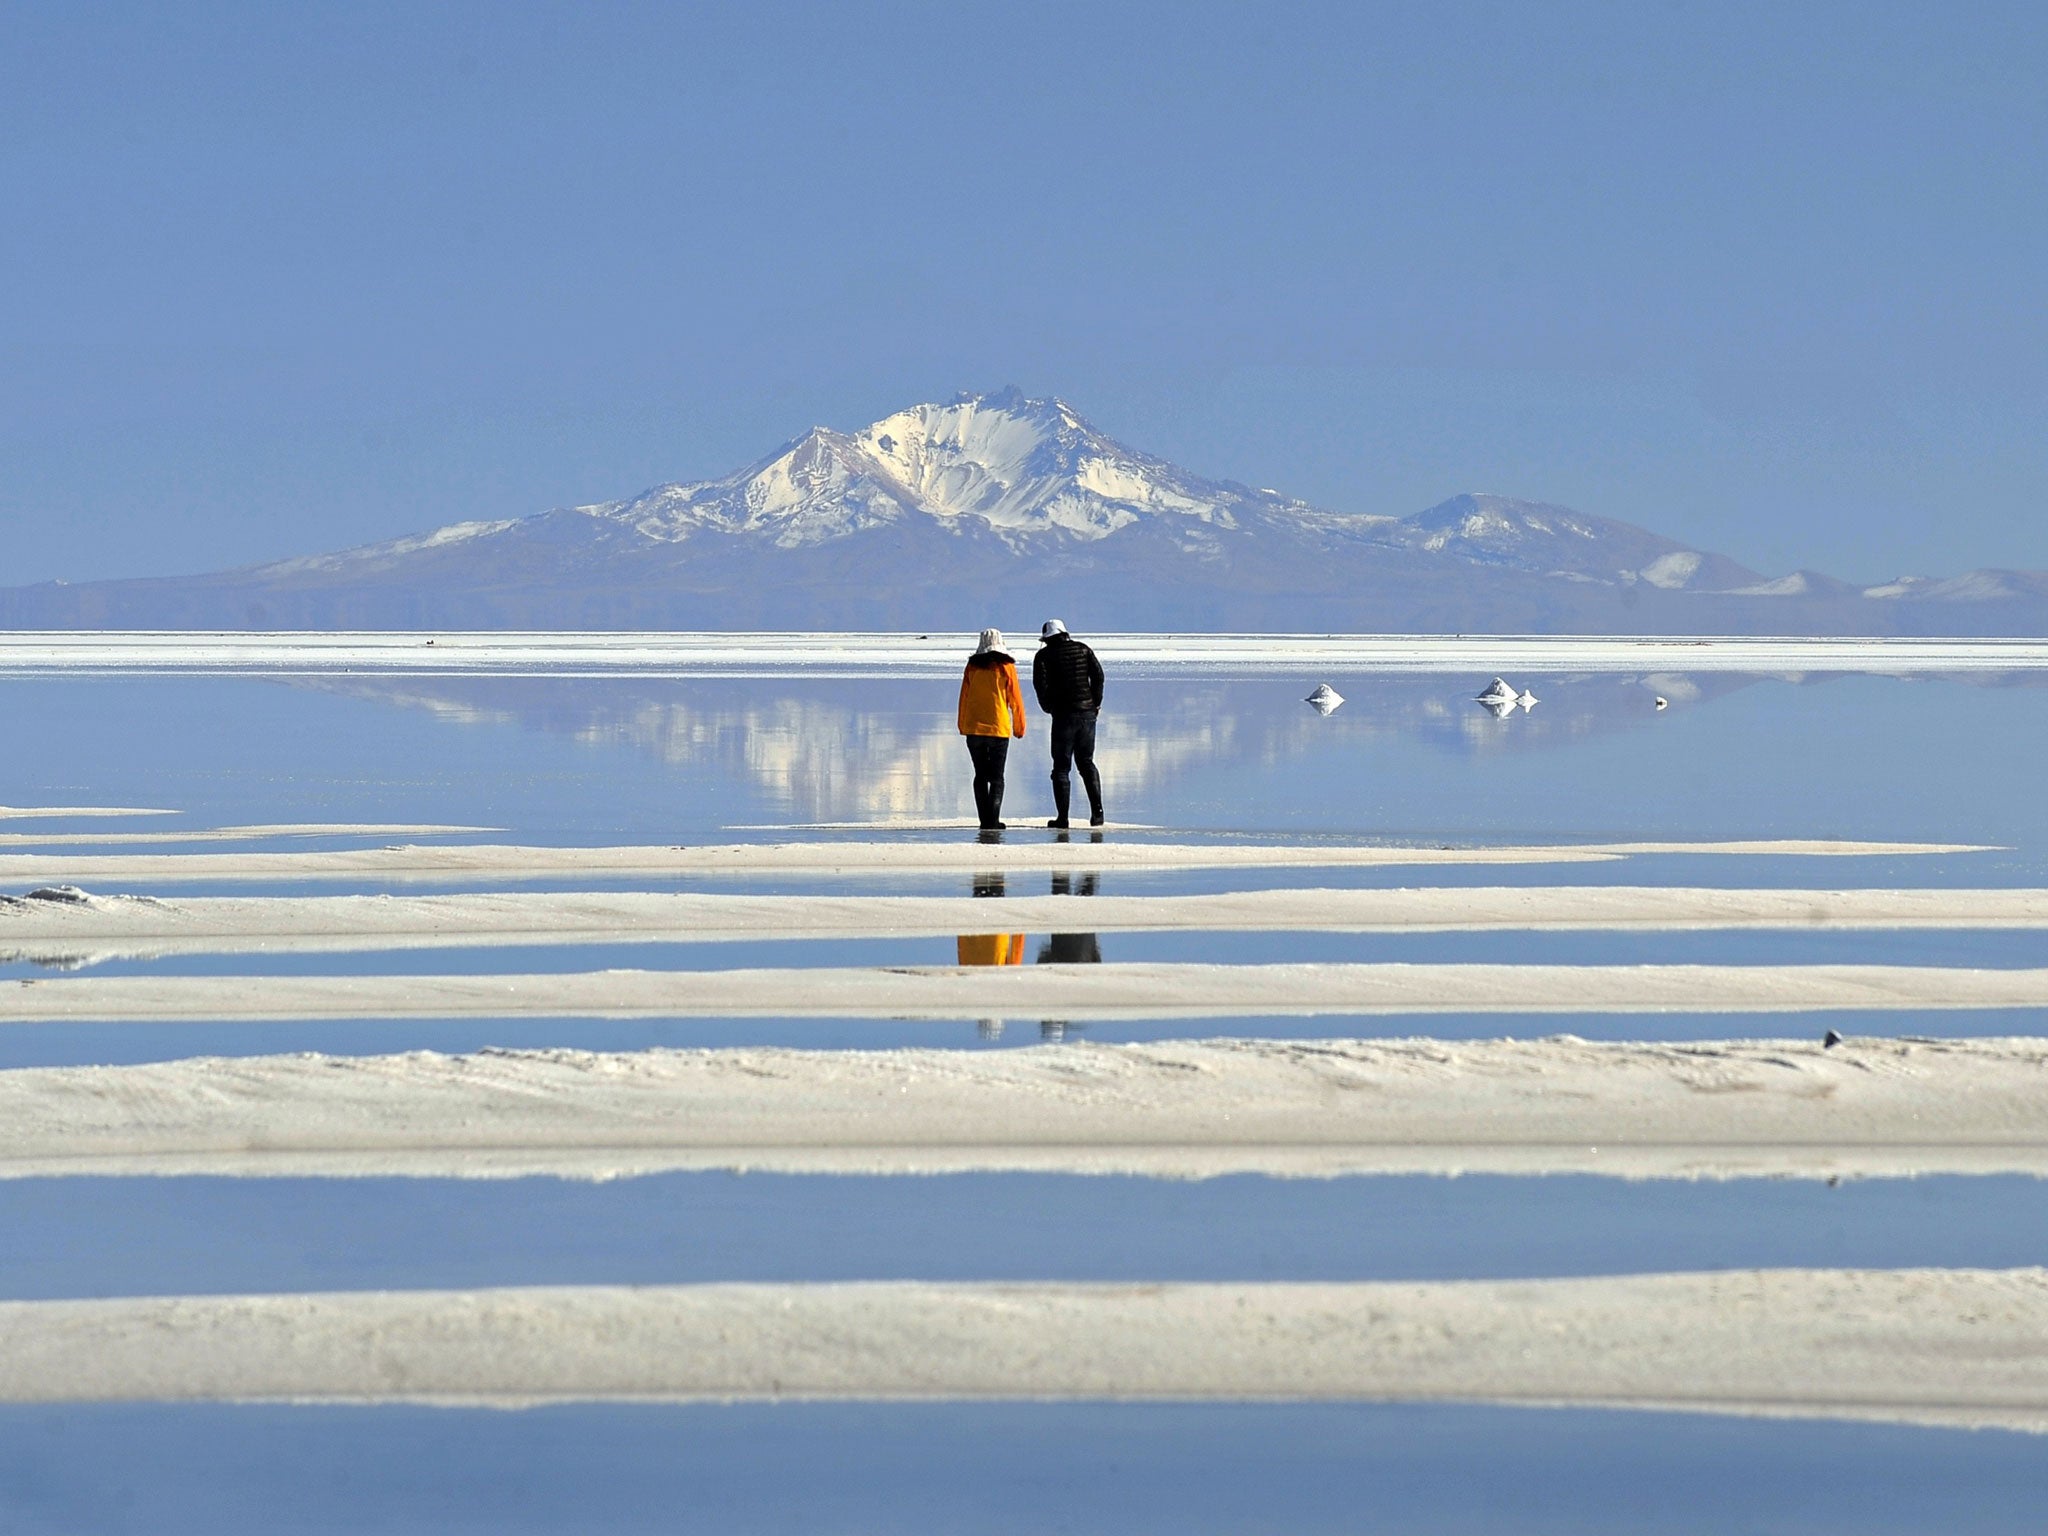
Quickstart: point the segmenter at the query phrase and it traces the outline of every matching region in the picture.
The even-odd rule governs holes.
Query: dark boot
[[[1063,829],[1069,827],[1069,816],[1071,792],[1070,781],[1056,776],[1052,780],[1052,784],[1056,810],[1056,816],[1047,823],[1048,828]]]
[[[1102,791],[1099,773],[1091,762],[1082,769],[1083,781],[1091,808],[1090,825],[1095,826],[1102,826],[1105,820],[1102,798]]]

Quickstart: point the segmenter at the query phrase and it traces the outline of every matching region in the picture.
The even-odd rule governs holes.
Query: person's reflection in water
[[[1066,932],[1051,934],[1035,956],[1038,964],[1097,964],[1103,961],[1098,936],[1092,932],[1083,933]],[[1058,896],[1091,897],[1097,894],[1100,873],[1086,870],[1077,877],[1066,871],[1057,871],[1051,875],[1050,895]]]
[[[1092,897],[1098,894],[1100,871],[1090,870],[1081,873],[1077,879],[1070,871],[1056,871],[1051,876],[1050,894],[1057,896],[1067,896]]]
[[[1039,949],[1035,959],[1038,964],[1100,964],[1102,957],[1098,935],[1093,932],[1079,933],[1053,933]],[[1087,871],[1076,877],[1064,870],[1052,874],[1050,891],[1053,896],[1093,897],[1098,891],[1099,872]],[[1041,1020],[1040,1026],[1041,1039],[1048,1042],[1061,1041],[1081,1027],[1065,1020]]]
[[[982,934],[956,936],[957,963],[963,966],[1021,966],[1026,939],[1025,934]]]
[[[1006,966],[1022,964],[1027,935],[996,933],[992,934],[963,934],[956,937],[957,964],[964,966]],[[975,898],[1002,898],[1006,893],[1005,875],[1000,871],[976,873],[972,878],[971,893]]]

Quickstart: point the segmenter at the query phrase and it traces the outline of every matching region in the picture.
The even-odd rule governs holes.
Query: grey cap
[[[1053,618],[1044,622],[1041,632],[1041,639],[1049,639],[1055,636],[1068,633],[1067,627],[1063,621],[1057,618]]]

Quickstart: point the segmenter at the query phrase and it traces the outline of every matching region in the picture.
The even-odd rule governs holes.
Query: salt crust
[[[1424,867],[1602,863],[1644,854],[1833,857],[1887,857],[1995,851],[1981,845],[1804,839],[1501,846],[1414,846],[1359,844],[1181,843],[1042,839],[996,843],[846,840],[677,846],[400,845],[376,849],[172,854],[0,855],[0,885],[57,881],[88,885],[147,881],[476,880],[689,875],[746,877],[795,874],[835,876],[1022,871]]]
[[[37,1301],[0,1304],[0,1402],[273,1400],[523,1405],[570,1400],[1393,1400],[1588,1406],[2048,1429],[2048,1271],[2021,1269],[1731,1271],[1528,1281],[1343,1284],[747,1284]]]
[[[0,1024],[59,1021],[179,1021],[561,1017],[706,1017],[1095,1020],[1328,1015],[1764,1013],[2048,1008],[2048,968],[2006,969],[1870,965],[1549,965],[1358,963],[1118,963],[1088,965],[829,967],[495,974],[113,976],[0,983]]]
[[[0,1072],[0,1177],[179,1175],[607,1178],[686,1168],[901,1174],[1000,1169],[1187,1177],[1253,1172],[1306,1177],[1372,1173],[1591,1173],[1614,1177],[1893,1176],[1933,1173],[2048,1175],[2048,1041],[2040,1038],[1783,1040],[1616,1044],[1559,1036],[1537,1040],[1204,1040],[1135,1045],[1072,1043],[1004,1051],[719,1049],[597,1053],[569,1050],[203,1058],[129,1066],[34,1068]]]
[[[1324,932],[1838,930],[1935,929],[2024,930],[2048,927],[2048,891],[2036,889],[1802,889],[1605,886],[1285,888],[1174,896],[1054,895],[990,897],[705,894],[684,892],[468,892],[459,894],[304,897],[149,897],[79,893],[70,901],[0,897],[0,956],[79,964],[98,959],[217,952],[341,952],[453,947],[940,936],[977,932],[1171,932],[1320,931]]]
[[[162,673],[304,675],[339,672],[429,675],[877,677],[956,673],[970,635],[819,632],[389,632],[19,631],[0,636],[0,675],[155,674]],[[1801,637],[1098,634],[1087,637],[1122,676],[1264,674],[1289,671],[1436,672],[1483,677],[1502,669],[1535,674],[1606,672],[1880,673],[1894,675],[2026,670],[2048,665],[2048,644],[2030,638]]]

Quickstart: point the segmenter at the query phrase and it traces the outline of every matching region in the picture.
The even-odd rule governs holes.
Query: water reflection
[[[513,727],[649,755],[676,767],[727,775],[794,818],[815,821],[968,818],[972,810],[948,689],[928,679],[520,678],[470,676],[425,678],[349,677],[294,680],[293,684],[426,712],[451,725]],[[1750,674],[1552,675],[1518,680],[1515,707],[1498,711],[1474,707],[1471,681],[1454,675],[1370,675],[1348,680],[1342,713],[1303,710],[1300,679],[1113,679],[1096,758],[1119,803],[1155,799],[1178,778],[1217,767],[1262,769],[1339,744],[1407,739],[1465,757],[1571,746],[1599,734],[1650,728],[1659,718],[1659,697],[1677,714],[1766,680]],[[1037,716],[1011,760],[1018,793],[1047,798],[1044,722]],[[1544,706],[1533,713],[1519,700],[1537,686]]]
[[[956,937],[956,963],[962,966],[1004,966],[1021,965],[1027,938],[1023,933],[991,933],[987,934],[963,934]],[[975,873],[971,878],[970,895],[976,898],[1002,898],[1006,893],[1006,876],[1001,870]],[[999,1018],[984,1018],[977,1021],[977,1031],[980,1038],[987,1041],[999,1040],[1004,1033],[1004,1021]]]
[[[957,960],[962,966],[1002,966],[1021,965],[1027,935],[1018,934],[982,934],[958,936],[956,940]]]
[[[956,936],[956,961],[961,966],[1021,966],[1029,937],[1023,933],[970,933]],[[1103,957],[1097,932],[1058,932],[1051,934],[1037,947],[1036,964],[1101,964]],[[1054,871],[1050,876],[1049,895],[1092,898],[1099,891],[1100,871]],[[1001,898],[1007,894],[1006,874],[998,870],[976,873],[971,879],[970,894],[977,898]],[[1040,1020],[1040,1037],[1047,1041],[1061,1041],[1081,1027],[1068,1020]],[[977,1032],[983,1040],[993,1041],[1002,1038],[1005,1022],[997,1017],[977,1020]],[[1101,834],[1094,834],[1091,841],[1102,842]]]
[[[1027,937],[1023,933],[979,933],[958,935],[956,939],[957,963],[962,966],[1002,966],[1021,965]],[[1001,870],[975,873],[971,880],[971,895],[976,898],[1002,898],[1006,893],[1006,876]]]
[[[1091,933],[1053,933],[1038,950],[1036,961],[1040,964],[1101,963],[1102,957],[1098,935]],[[1098,893],[1099,873],[1091,871],[1076,875],[1061,870],[1052,874],[1050,895],[1092,897]]]
[[[1039,948],[1035,959],[1037,964],[1100,964],[1103,958],[1098,935],[1094,932],[1062,932],[1051,934]],[[1050,894],[1057,896],[1091,897],[1097,894],[1100,876],[1098,871],[1075,873],[1063,871],[1051,874]],[[1048,1042],[1059,1042],[1082,1027],[1069,1020],[1040,1020],[1040,1038]],[[1101,842],[1098,833],[1091,841]]]

